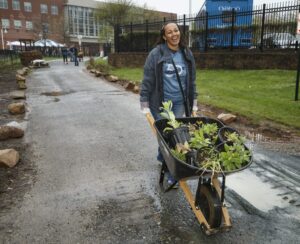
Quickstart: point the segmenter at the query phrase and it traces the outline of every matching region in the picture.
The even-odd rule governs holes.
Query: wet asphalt
[[[79,68],[70,63],[65,66],[61,60],[50,63],[50,68],[46,68],[34,70],[27,79],[27,96],[28,112],[25,140],[33,149],[32,159],[37,171],[36,179],[20,205],[0,215],[1,227],[1,243],[299,243],[300,229],[300,200],[299,157],[273,153],[253,145],[254,159],[253,164],[245,171],[227,176],[228,185],[224,194],[233,225],[231,231],[210,236],[204,235],[181,190],[174,190],[163,194],[158,184],[160,165],[156,160],[157,142],[146,119],[139,109],[139,97],[117,85],[95,77],[86,72],[81,62]],[[195,190],[197,181],[189,181],[190,188]]]

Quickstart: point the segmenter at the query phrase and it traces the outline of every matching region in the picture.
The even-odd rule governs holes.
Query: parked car
[[[297,41],[300,45],[300,41],[293,35],[292,34],[283,32],[284,33],[269,33],[264,35],[263,38],[263,46],[267,48],[295,48]],[[260,42],[257,44],[260,45]]]

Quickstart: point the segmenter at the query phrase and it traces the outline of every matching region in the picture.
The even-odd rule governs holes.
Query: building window
[[[47,14],[48,12],[48,8],[46,4],[40,4],[40,10],[42,14]]]
[[[13,0],[12,5],[13,10],[20,10],[20,1],[18,0]]]
[[[54,15],[58,15],[58,7],[56,5],[52,5],[51,8],[51,14]]]
[[[32,12],[32,7],[31,2],[24,2],[24,11],[27,12]]]
[[[7,28],[11,27],[10,26],[10,24],[9,19],[2,19],[1,21],[2,27]]]
[[[28,30],[32,30],[33,29],[33,25],[32,21],[26,21],[26,29]]]
[[[14,20],[14,25],[15,29],[20,29],[22,27],[21,20]]]
[[[0,0],[0,8],[4,9],[8,9],[8,1],[6,0]]]

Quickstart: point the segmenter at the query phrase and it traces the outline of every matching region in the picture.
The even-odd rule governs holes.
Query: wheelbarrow
[[[189,203],[191,208],[199,222],[201,229],[207,236],[222,231],[230,231],[232,224],[230,216],[224,200],[225,198],[225,183],[226,175],[234,173],[246,169],[252,162],[252,156],[250,151],[250,158],[248,164],[243,167],[233,171],[225,172],[212,172],[208,170],[203,171],[196,167],[178,159],[171,152],[170,145],[164,134],[164,129],[166,128],[168,120],[167,119],[163,119],[155,121],[150,113],[146,113],[147,119],[154,133],[156,134],[160,150],[165,161],[162,165],[159,182],[162,186],[164,174],[168,171],[177,182],[163,191],[168,191],[178,182],[181,189],[184,193],[186,198]],[[224,125],[221,121],[207,117],[188,117],[186,118],[176,118],[180,122],[194,124],[198,121],[217,124],[218,128],[224,127]],[[198,180],[198,185],[195,193],[193,193],[187,183],[188,180]]]

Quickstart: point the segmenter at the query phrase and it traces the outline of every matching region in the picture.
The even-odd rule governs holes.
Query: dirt
[[[0,141],[0,149],[15,148],[20,154],[20,160],[16,166],[12,168],[8,168],[2,165],[0,167],[0,212],[5,212],[9,210],[11,206],[21,203],[24,195],[31,188],[35,181],[37,170],[31,159],[35,157],[30,145],[26,144],[23,138],[19,139],[13,139],[2,141]],[[255,124],[245,117],[237,116],[237,120],[228,125],[233,127],[253,141],[271,150],[280,151],[294,155],[300,155],[300,138],[299,131],[295,129],[286,127],[269,121],[264,121],[259,124]],[[8,113],[7,108],[8,104],[14,102],[12,98],[10,98],[9,93],[18,89],[15,79],[16,70],[20,67],[16,67],[8,69],[1,68],[0,75],[0,125],[2,125],[12,121],[21,122],[25,120],[25,115],[12,115]],[[201,105],[200,110],[202,114],[215,118],[221,113],[226,111],[207,106]]]

